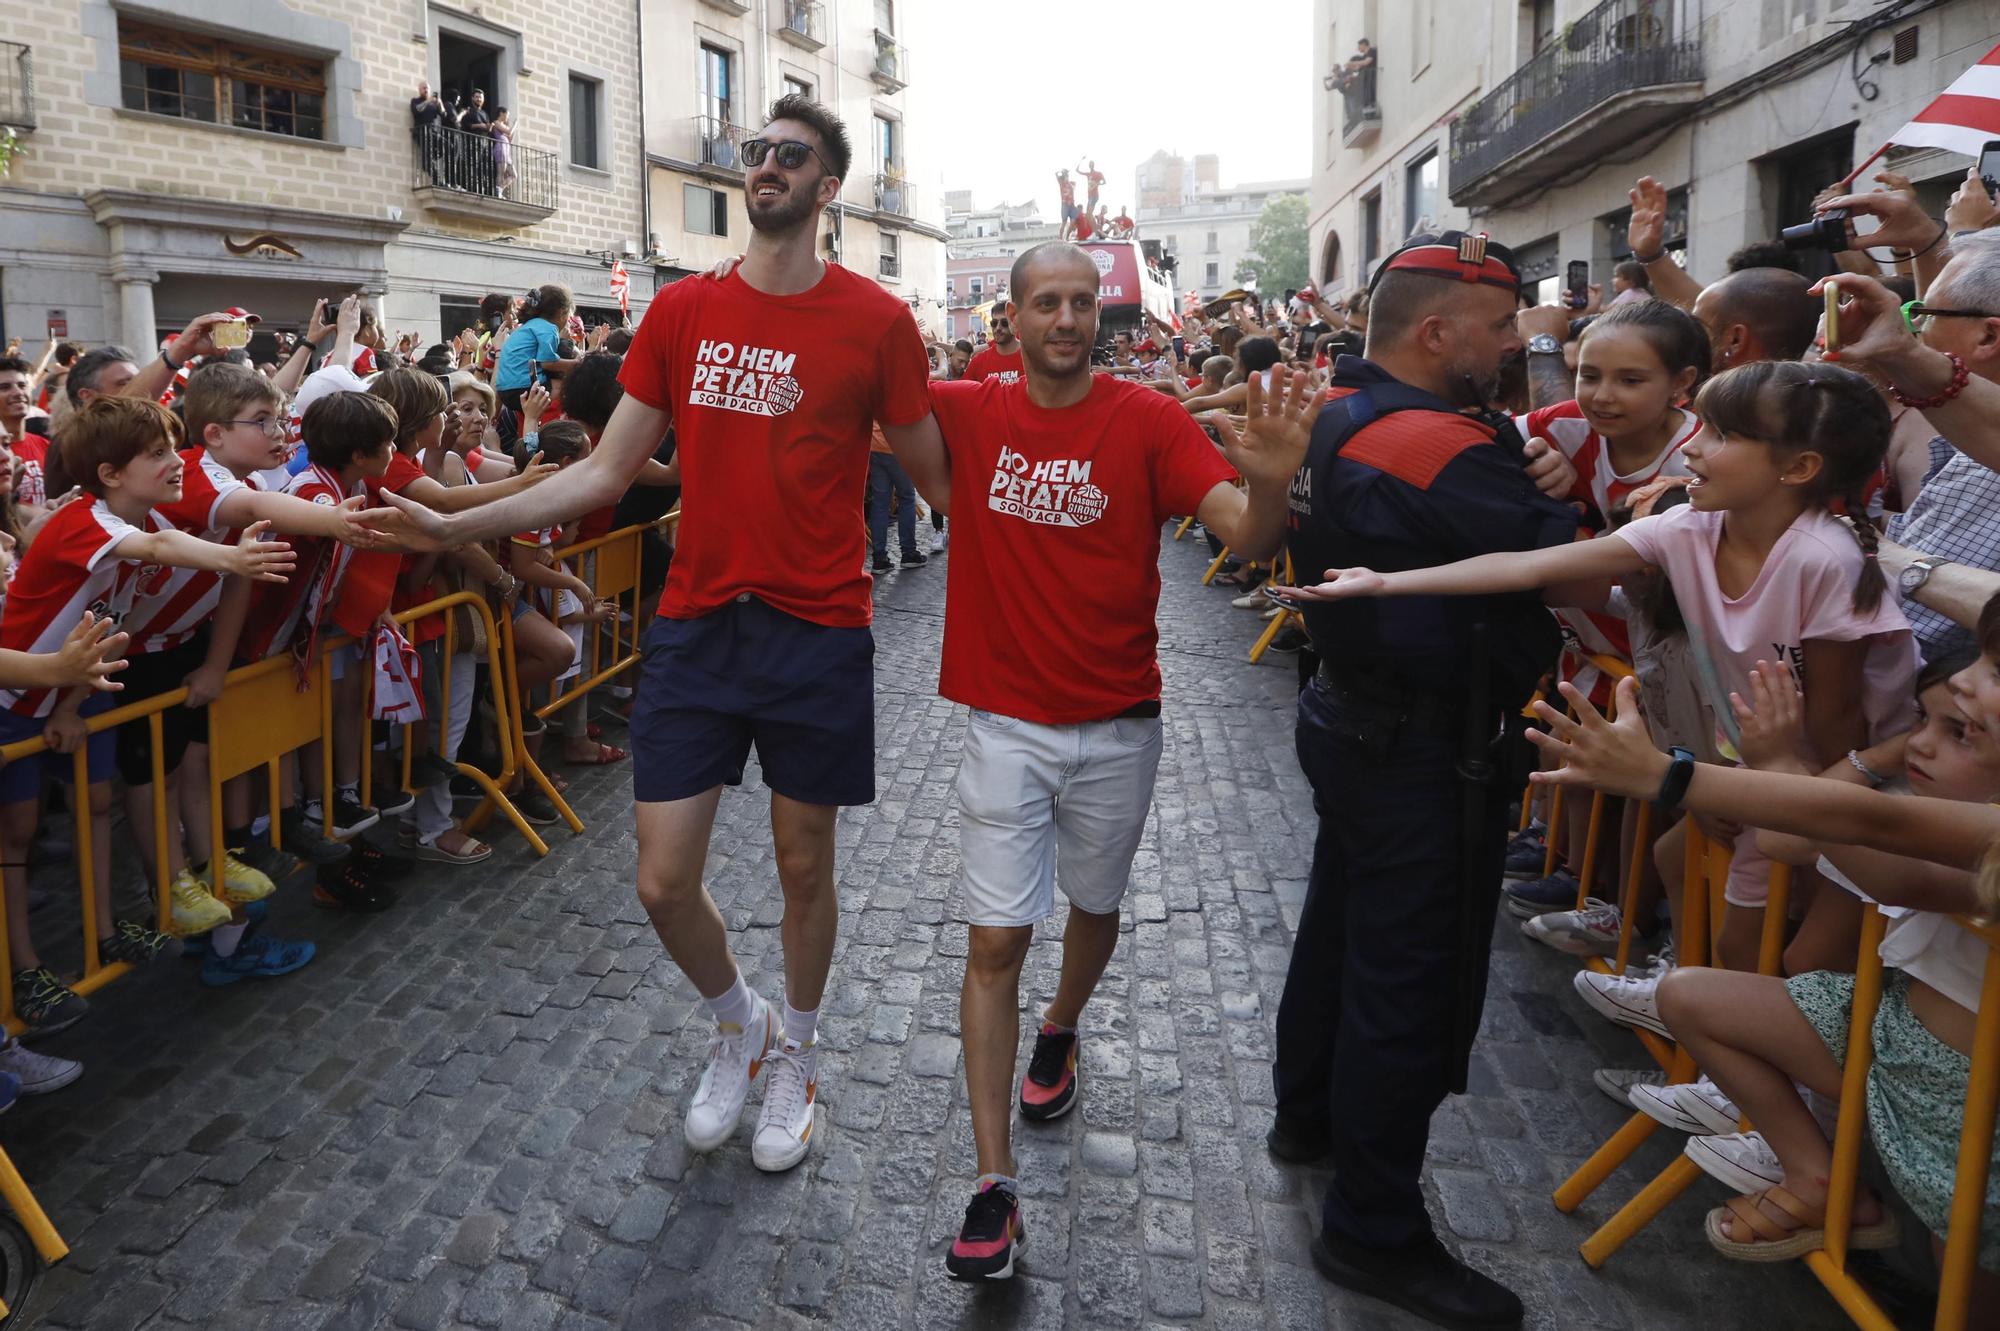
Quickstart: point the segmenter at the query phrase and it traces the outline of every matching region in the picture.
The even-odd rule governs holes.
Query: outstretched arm
[[[1289,487],[1304,460],[1325,395],[1311,388],[1308,374],[1275,370],[1272,393],[1264,394],[1260,375],[1248,380],[1244,430],[1239,434],[1226,415],[1215,413],[1208,420],[1221,442],[1224,455],[1247,483],[1243,490],[1228,482],[1216,484],[1200,503],[1196,517],[1242,559],[1267,559],[1282,546],[1288,514]]]
[[[1593,582],[1639,571],[1646,564],[1631,545],[1618,539],[1595,539],[1531,550],[1496,552],[1430,568],[1384,573],[1362,568],[1326,570],[1326,582],[1291,589],[1290,594],[1298,600],[1330,602],[1358,596],[1455,595],[1493,595]]]

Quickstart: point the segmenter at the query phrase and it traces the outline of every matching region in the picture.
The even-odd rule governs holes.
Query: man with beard
[[[743,262],[721,280],[689,279],[664,288],[648,310],[620,373],[626,391],[593,453],[524,494],[446,518],[407,504],[381,524],[423,549],[537,529],[616,502],[668,429],[675,428],[683,489],[679,542],[658,613],[648,633],[632,725],[640,898],[669,954],[702,995],[717,1025],[684,1125],[689,1147],[706,1153],[733,1137],[753,1077],[770,1067],[751,1155],[759,1169],[792,1168],[808,1151],[817,1094],[815,1027],[835,942],[834,833],[837,808],[874,799],[871,603],[865,531],[853,512],[866,480],[873,421],[899,454],[937,438],[928,398],[926,352],[909,307],[866,278],[818,258],[819,215],[836,200],[852,154],[844,125],[818,102],[792,94],[775,102],[761,134],[741,144],[751,237]],[[777,874],[783,894],[784,1013],[750,989],[732,957],[723,919],[701,880],[722,786],[739,784],[753,743],[769,798]]]
[[[1280,370],[1269,398],[1253,389],[1243,436],[1218,415],[1222,456],[1179,403],[1132,381],[1092,372],[1101,280],[1089,254],[1069,242],[1032,247],[1013,263],[1007,319],[1019,332],[1025,380],[932,385],[942,443],[909,463],[920,487],[951,514],[957,556],[949,563],[940,693],[972,708],[957,785],[961,816],[961,889],[970,930],[960,1018],[978,1175],[963,1227],[945,1262],[956,1279],[1007,1279],[1023,1241],[1009,1128],[1011,1084],[1019,1038],[1019,980],[1035,925],[1051,916],[1058,886],[1069,901],[1058,990],[1042,1017],[1018,1106],[1025,1121],[1062,1117],[1077,1103],[1080,1017],[1117,944],[1121,903],[1149,813],[1162,744],[1162,682],[1156,654],[1160,531],[1170,514],[1193,513],[1246,557],[1269,557],[1283,540],[1288,484],[1301,462],[1322,397]]]
[[[1328,1279],[1452,1327],[1518,1327],[1523,1313],[1515,1294],[1456,1260],[1435,1238],[1419,1185],[1431,1116],[1449,1091],[1461,1091],[1484,993],[1509,794],[1520,786],[1495,740],[1561,650],[1555,622],[1534,596],[1316,602],[1310,588],[1280,589],[1302,609],[1322,665],[1299,697],[1297,747],[1320,817],[1308,889],[1277,1021],[1276,1116],[1267,1144],[1278,1160],[1334,1166],[1312,1257]],[[1289,548],[1302,579],[1338,567],[1413,569],[1496,551],[1538,549],[1574,539],[1576,514],[1536,486],[1566,494],[1568,465],[1551,449],[1529,460],[1506,415],[1463,415],[1494,400],[1501,363],[1522,350],[1513,320],[1520,277],[1509,254],[1480,235],[1417,236],[1385,262],[1372,287],[1365,358],[1341,355],[1303,467],[1292,484]]]
[[[1003,383],[1017,382],[1022,376],[1023,361],[1020,344],[1013,331],[1012,321],[1006,312],[996,312],[992,318],[992,340],[972,357],[961,378],[978,382],[991,376]]]

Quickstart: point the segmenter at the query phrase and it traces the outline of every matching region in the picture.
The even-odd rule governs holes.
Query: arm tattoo
[[[1528,355],[1527,363],[1530,409],[1539,409],[1572,399],[1575,395],[1574,383],[1569,370],[1561,357],[1550,355]]]

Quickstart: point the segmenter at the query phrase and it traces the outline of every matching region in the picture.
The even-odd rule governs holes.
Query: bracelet
[[[1661,808],[1671,810],[1680,806],[1695,773],[1696,761],[1693,751],[1677,745],[1670,750],[1671,764],[1668,772],[1663,779],[1654,801]]]
[[[1857,750],[1851,749],[1846,753],[1846,761],[1873,787],[1879,788],[1887,783],[1889,779],[1868,767]]]
[[[1649,256],[1644,256],[1634,253],[1631,258],[1640,264],[1649,266],[1667,257],[1667,253],[1663,247],[1661,250]]]
[[[1915,398],[1907,395],[1899,388],[1891,385],[1891,393],[1901,405],[1923,411],[1943,406],[1959,396],[1969,383],[1970,374],[1965,362],[1956,353],[1945,352],[1954,371],[1951,380],[1942,391],[1933,397]]]

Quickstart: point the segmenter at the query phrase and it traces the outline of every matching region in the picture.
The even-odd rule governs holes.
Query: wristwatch
[[[1552,355],[1562,355],[1562,343],[1554,335],[1547,333],[1538,333],[1529,338],[1526,343],[1527,354]]]
[[[1692,751],[1684,747],[1676,746],[1670,750],[1671,764],[1655,798],[1655,803],[1665,810],[1673,810],[1681,804],[1693,777],[1697,761]]]
[[[1953,561],[1933,556],[1925,556],[1914,560],[1902,570],[1898,578],[1898,585],[1901,596],[1907,599],[1915,595],[1925,584],[1934,570]]]

